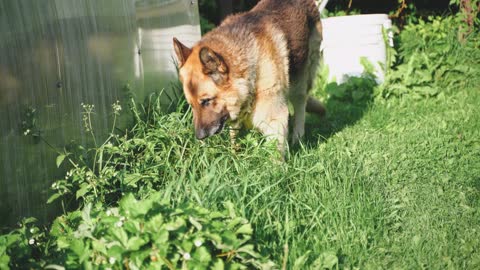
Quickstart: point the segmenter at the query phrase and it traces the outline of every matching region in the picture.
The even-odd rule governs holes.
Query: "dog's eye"
[[[201,105],[201,106],[205,107],[210,105],[210,102],[214,99],[212,98],[205,98],[207,99],[202,99],[200,103]]]

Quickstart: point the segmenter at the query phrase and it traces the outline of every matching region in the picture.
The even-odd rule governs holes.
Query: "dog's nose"
[[[207,129],[197,129],[195,133],[196,133],[196,138],[200,140],[206,139],[205,138],[209,135],[207,131],[205,130]]]

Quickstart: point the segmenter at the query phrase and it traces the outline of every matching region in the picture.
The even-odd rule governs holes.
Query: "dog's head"
[[[222,55],[207,46],[198,45],[191,48],[186,47],[175,38],[173,40],[175,52],[177,56],[180,69],[179,72],[179,78],[183,86],[184,93],[187,101],[192,107],[194,120],[195,131],[197,139],[203,139],[218,133],[222,131],[226,121],[232,118],[229,109],[235,101],[235,91],[232,87],[230,80],[229,68]]]

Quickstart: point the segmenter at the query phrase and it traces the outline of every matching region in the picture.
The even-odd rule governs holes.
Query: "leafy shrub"
[[[398,55],[400,63],[387,72],[385,84],[379,87],[379,94],[385,97],[411,94],[421,97],[435,96],[443,91],[471,86],[479,83],[480,69],[478,65],[480,61],[480,51],[478,46],[480,39],[478,30],[470,35],[464,44],[459,43],[457,37],[458,26],[455,17],[430,17],[425,21],[420,19],[418,24],[407,25],[400,35],[399,41],[400,45]]]
[[[0,269],[10,269],[10,267],[14,269],[37,269],[42,267],[41,258],[44,254],[46,240],[45,231],[35,226],[36,218],[27,218],[18,223],[18,228],[11,231],[8,234],[0,235]]]
[[[373,96],[373,90],[377,85],[375,73],[375,66],[369,62],[367,58],[364,57],[360,60],[363,67],[364,67],[364,71],[361,77],[348,77],[345,82],[339,84],[335,81],[326,84],[324,88],[330,98],[351,102],[362,102],[371,100]],[[326,78],[328,75],[328,68],[324,67],[322,71],[321,71]],[[319,82],[316,83],[322,83],[321,81]]]
[[[35,219],[25,220],[18,229],[0,237],[0,269],[19,268],[74,269],[211,269],[270,269],[275,265],[265,257],[256,252],[252,235],[252,227],[245,218],[239,217],[236,213],[232,203],[227,202],[223,211],[213,211],[188,203],[173,208],[163,197],[163,193],[153,193],[148,199],[137,200],[130,194],[123,197],[117,207],[106,208],[100,203],[94,206],[89,203],[81,210],[74,211],[57,218],[48,233],[34,226]]]
[[[119,202],[119,206],[107,209],[89,204],[81,212],[77,211],[56,219],[52,227],[51,234],[56,242],[57,250],[63,254],[62,260],[67,268],[109,268],[148,269],[221,269],[270,268],[273,264],[255,252],[253,243],[251,239],[253,229],[246,219],[237,216],[231,203],[226,203],[227,210],[220,212],[211,212],[204,208],[190,204],[173,207],[163,200],[162,193],[156,193],[144,200],[136,200],[133,195],[127,195]]]
[[[81,146],[68,146],[57,158],[57,166],[70,167],[64,179],[57,180],[52,185],[53,194],[47,202],[60,200],[65,211],[69,209],[73,210],[57,218],[50,230],[34,227],[34,219],[27,219],[20,228],[0,237],[0,269],[17,268],[118,268],[127,267],[131,269],[152,268],[225,269],[268,268],[274,265],[254,251],[251,226],[246,219],[237,216],[231,203],[225,203],[227,210],[220,212],[212,212],[194,205],[183,199],[174,201],[166,192],[155,193],[167,186],[185,169],[185,165],[176,161],[186,159],[199,161],[198,167],[209,166],[200,160],[216,155],[233,157],[228,140],[220,136],[212,139],[218,143],[216,148],[205,147],[195,141],[191,131],[191,114],[181,103],[176,104],[177,112],[165,114],[161,108],[162,94],[153,94],[144,105],[131,102],[129,111],[135,120],[134,125],[122,137],[114,134],[116,119],[122,109],[119,103],[113,104],[114,121],[111,135],[100,145],[96,144],[94,131],[89,123],[94,114],[94,107],[83,103],[85,130],[92,135],[93,146],[88,148]],[[247,149],[245,155],[249,155],[249,149],[256,148],[259,141],[248,136],[241,142]]]

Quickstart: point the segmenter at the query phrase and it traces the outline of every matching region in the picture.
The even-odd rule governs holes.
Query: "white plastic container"
[[[384,70],[382,66],[386,66],[387,56],[386,46],[393,46],[393,37],[390,33],[387,45],[384,39],[383,29],[391,29],[391,21],[386,14],[371,14],[367,15],[357,15],[333,17],[322,19],[323,29],[323,42],[321,48],[323,50],[324,64],[329,68],[329,81],[344,82],[348,76],[360,76],[364,72],[364,68],[360,62],[362,57],[366,57],[375,66],[376,70],[377,82],[382,83],[385,77]]]

